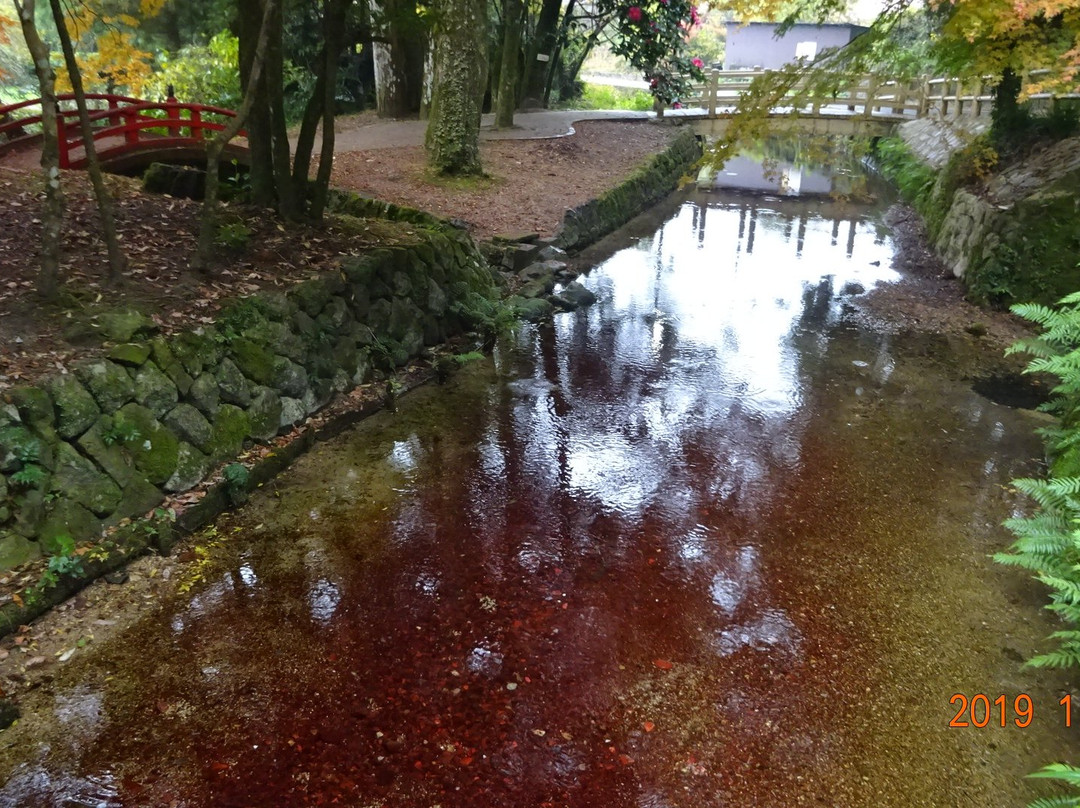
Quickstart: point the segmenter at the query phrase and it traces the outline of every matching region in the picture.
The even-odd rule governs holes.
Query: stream
[[[980,396],[934,336],[872,327],[858,312],[858,298],[877,284],[895,282],[892,239],[872,206],[713,191],[682,193],[588,252],[597,266],[581,280],[599,296],[596,306],[522,328],[489,359],[468,364],[444,386],[427,386],[313,451],[194,541],[199,550],[170,597],[119,635],[81,650],[24,702],[24,719],[0,737],[0,806],[231,806],[720,808],[726,806],[1021,806],[1042,792],[1022,775],[1054,760],[1080,758],[1063,713],[1064,676],[1020,667],[1053,629],[1042,590],[1022,572],[996,566],[988,556],[1010,543],[1000,520],[1029,507],[1008,480],[1038,473],[1037,418]],[[988,696],[988,726],[952,727],[955,694]],[[1021,729],[1012,710],[1020,693],[1033,703],[1033,720]],[[1002,728],[994,700],[1003,694],[1008,714]]]

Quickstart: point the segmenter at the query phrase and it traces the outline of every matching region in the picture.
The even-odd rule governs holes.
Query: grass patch
[[[586,84],[583,94],[578,98],[572,100],[565,106],[570,109],[607,110],[614,109],[636,111],[648,111],[653,109],[653,97],[648,91],[639,89],[615,87],[596,84]]]

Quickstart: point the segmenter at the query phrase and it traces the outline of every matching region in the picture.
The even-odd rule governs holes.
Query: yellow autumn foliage
[[[142,21],[158,14],[169,0],[88,0],[80,4],[67,6],[67,27],[75,46],[84,84],[88,92],[118,92],[139,97],[152,75],[153,54],[137,47],[135,34]],[[63,92],[71,91],[71,84],[66,69],[61,67],[57,72],[57,90]]]

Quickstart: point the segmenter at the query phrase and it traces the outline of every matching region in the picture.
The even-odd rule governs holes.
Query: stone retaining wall
[[[1080,287],[1080,138],[1066,139],[994,174],[989,180],[963,186],[958,178],[970,170],[963,161],[970,159],[962,150],[968,141],[960,137],[945,137],[939,125],[932,122],[912,122],[900,126],[900,134],[910,150],[907,166],[893,170],[910,174],[919,160],[937,169],[936,180],[913,202],[926,221],[934,248],[956,277],[962,279],[969,297],[976,302],[1004,307],[1016,302],[1053,303]],[[987,144],[980,153],[990,151]]]
[[[666,196],[677,187],[680,180],[702,155],[702,147],[691,127],[680,133],[666,150],[658,154],[623,183],[594,200],[567,211],[554,241],[555,245],[566,250],[580,249],[616,229]]]
[[[1080,287],[1080,139],[1065,140],[996,175],[982,189],[957,189],[935,239],[935,248],[956,277],[962,278],[970,296],[978,302],[1005,305],[1017,302],[1053,303]]]
[[[235,458],[248,443],[268,440],[305,420],[333,397],[367,380],[376,366],[391,370],[452,335],[480,326],[493,310],[496,290],[485,260],[467,234],[427,215],[337,192],[330,205],[337,211],[411,221],[417,225],[415,244],[373,251],[342,261],[341,269],[294,286],[286,293],[264,293],[238,300],[222,311],[215,325],[169,337],[158,336],[113,346],[100,358],[78,362],[36,385],[7,389],[0,404],[0,570],[99,535],[104,528],[152,510],[169,494],[184,492],[202,481],[218,464]]]

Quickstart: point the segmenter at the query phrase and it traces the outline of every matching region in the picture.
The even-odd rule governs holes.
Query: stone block
[[[57,449],[56,466],[52,479],[51,490],[55,495],[79,503],[98,516],[104,516],[113,512],[121,500],[121,490],[109,475],[100,472],[92,462],[80,454],[68,443],[61,443]]]
[[[149,359],[151,352],[149,345],[142,343],[122,343],[109,349],[106,355],[112,361],[128,367],[139,367]]]
[[[212,425],[200,411],[190,404],[181,402],[163,417],[163,423],[182,440],[191,444],[203,451],[207,451],[213,432]]]
[[[308,386],[308,374],[305,368],[285,357],[281,356],[274,358],[273,376],[270,385],[282,395],[297,398],[302,397]]]
[[[143,516],[158,506],[164,499],[163,492],[140,475],[135,475],[123,489],[121,500],[113,514],[106,520],[106,524],[114,524],[125,518]]]
[[[178,390],[168,377],[153,362],[149,361],[132,373],[135,391],[134,397],[137,403],[151,411],[158,419],[174,407],[178,400]]]
[[[119,441],[115,440],[115,418],[102,415],[94,425],[78,438],[77,443],[83,454],[92,459],[96,465],[104,471],[122,488],[128,484],[135,473],[134,461],[132,455]]]
[[[249,339],[239,338],[232,341],[230,348],[230,356],[244,376],[258,384],[264,385],[270,382],[273,376],[274,366],[274,353],[266,347]]]
[[[219,408],[213,422],[213,432],[209,448],[210,460],[214,462],[235,458],[243,449],[244,441],[250,431],[250,420],[246,412],[238,407],[231,404],[223,404]]]
[[[65,540],[74,540],[76,543],[99,536],[103,527],[103,522],[89,510],[75,501],[62,497],[52,503],[38,531],[38,539],[42,552],[50,555],[62,552],[65,546]]]
[[[48,432],[55,427],[55,415],[53,402],[48,393],[40,387],[26,385],[13,387],[6,391],[5,396],[16,409],[17,413],[15,418],[6,418],[0,413],[0,427],[5,426],[13,422],[21,422],[36,430]]]
[[[217,377],[206,371],[195,379],[189,392],[189,397],[192,402],[207,418],[211,419],[215,416],[220,404],[220,395]]]
[[[247,409],[249,420],[249,428],[248,435],[252,438],[259,441],[268,441],[278,434],[282,409],[282,401],[277,392],[267,387],[259,387],[256,391],[251,404]]]
[[[13,532],[0,533],[0,570],[8,570],[41,557],[41,548],[38,542],[30,540]]]
[[[56,431],[62,437],[68,439],[76,437],[92,425],[100,414],[100,410],[93,396],[72,375],[59,375],[50,377],[44,385],[52,397],[56,414]]]
[[[251,384],[234,362],[229,359],[224,359],[220,362],[216,375],[218,382],[218,390],[222,401],[242,407],[248,406],[251,401]]]
[[[107,413],[113,412],[135,398],[135,387],[130,376],[119,363],[105,360],[76,363],[73,368],[76,376],[90,392],[101,409]]]
[[[159,485],[169,479],[176,470],[179,442],[175,435],[158,421],[151,410],[138,404],[127,404],[114,417],[115,428],[125,435],[123,446],[131,454],[135,467],[146,476],[150,482]]]
[[[210,462],[208,457],[186,442],[181,442],[178,447],[176,469],[164,485],[165,490],[172,493],[177,493],[189,490],[201,481],[206,475],[210,467]]]

